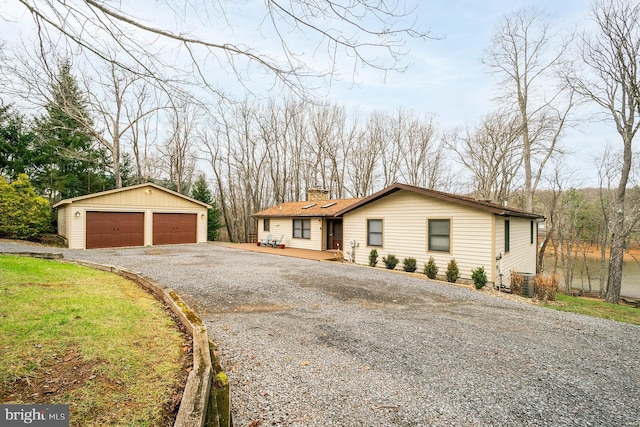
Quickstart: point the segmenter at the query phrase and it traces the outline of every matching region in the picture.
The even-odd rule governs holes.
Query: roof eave
[[[400,190],[404,190],[461,205],[466,206],[485,211],[501,216],[523,217],[535,219],[544,218],[543,216],[531,213],[522,212],[501,208],[480,203],[474,200],[456,196],[432,190],[422,189],[404,184],[398,183],[394,183],[388,187],[379,191],[368,197],[336,213],[335,216],[339,216],[361,207]]]
[[[53,209],[63,205],[70,205],[76,202],[119,192],[133,190],[145,187],[152,187],[159,190],[164,191],[202,206],[208,209],[212,209],[212,206],[208,204],[184,195],[151,182],[145,182],[147,183],[136,184],[136,185],[109,190],[62,200],[53,205]]]

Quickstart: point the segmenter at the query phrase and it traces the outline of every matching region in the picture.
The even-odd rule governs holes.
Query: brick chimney
[[[329,190],[322,189],[318,187],[316,187],[307,190],[307,201],[323,201],[328,200]]]

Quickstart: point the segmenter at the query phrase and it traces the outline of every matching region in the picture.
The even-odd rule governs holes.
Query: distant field
[[[115,275],[69,264],[23,257],[0,256],[0,403],[55,403],[70,404],[71,426],[156,426],[171,425],[186,376],[185,365],[188,361],[189,343],[161,302],[134,283]]]

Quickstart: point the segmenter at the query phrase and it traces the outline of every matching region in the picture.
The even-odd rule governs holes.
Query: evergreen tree
[[[191,191],[191,197],[196,200],[206,203],[212,206],[212,208],[208,210],[208,217],[207,238],[210,242],[216,240],[219,234],[219,231],[223,226],[221,219],[221,210],[219,209],[215,200],[213,200],[212,194],[207,184],[204,174],[201,173],[193,185]]]
[[[92,125],[87,111],[86,100],[71,72],[71,65],[68,60],[61,64],[57,75],[51,83],[49,103],[45,106],[46,114],[36,120],[37,150],[36,162],[39,166],[32,178],[41,193],[51,200],[56,200],[78,196],[104,190],[113,186],[109,184],[109,177],[106,171],[107,153],[95,148],[88,127]]]
[[[8,178],[12,181],[16,179],[20,173],[30,173],[32,169],[34,153],[33,152],[33,133],[25,126],[23,117],[14,111],[11,106],[0,106],[0,175]]]

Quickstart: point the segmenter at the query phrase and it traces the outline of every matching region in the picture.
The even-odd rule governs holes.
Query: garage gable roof
[[[403,190],[408,191],[436,199],[470,207],[485,211],[501,216],[521,217],[535,219],[544,219],[544,216],[509,207],[494,203],[463,196],[417,187],[399,183],[394,183],[388,187],[343,209],[335,213],[336,217],[347,213],[398,191]]]
[[[207,204],[161,186],[153,183],[149,182],[135,185],[91,194],[76,197],[62,200],[54,205],[53,209],[65,205],[69,205],[81,201],[85,201],[90,199],[121,192],[124,192],[144,188],[154,189],[165,192],[172,195],[202,206],[208,209],[212,207]]]

